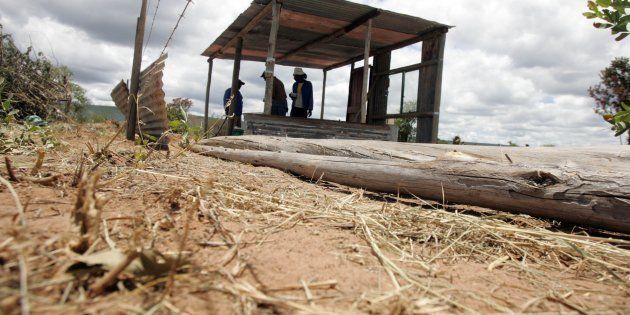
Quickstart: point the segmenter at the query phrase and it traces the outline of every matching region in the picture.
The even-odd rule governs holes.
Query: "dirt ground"
[[[277,314],[342,314],[529,313],[557,312],[568,313],[626,314],[630,312],[630,241],[623,235],[567,227],[531,217],[459,205],[445,205],[408,196],[381,195],[310,179],[298,178],[284,172],[205,157],[183,150],[173,138],[170,152],[151,152],[125,141],[114,124],[81,125],[54,125],[62,146],[47,151],[41,168],[31,173],[37,159],[36,147],[8,154],[18,182],[10,181],[23,208],[23,216],[10,189],[0,185],[0,314],[18,314],[28,308],[32,314]],[[86,263],[82,256],[119,249],[131,261],[137,251],[163,254],[164,271],[144,265],[145,275],[126,270],[114,276],[112,283],[99,287],[99,281],[111,274],[111,268],[97,268],[100,263]],[[1,176],[8,180],[7,167],[2,167]]]

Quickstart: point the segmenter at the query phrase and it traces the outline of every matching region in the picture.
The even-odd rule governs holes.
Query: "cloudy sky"
[[[615,56],[630,56],[630,39],[618,44],[607,31],[596,30],[580,14],[585,11],[586,0],[489,0],[481,1],[459,0],[354,0],[359,2],[456,26],[448,35],[445,57],[442,109],[439,136],[445,140],[459,134],[465,141],[499,143],[575,145],[619,144],[606,123],[593,113],[592,103],[587,94],[588,87],[597,83],[599,71],[607,66]],[[118,80],[130,77],[136,19],[139,11],[140,0],[0,0],[0,22],[22,48],[32,45],[54,62],[70,67],[95,104],[112,104],[109,93]],[[207,71],[206,59],[199,54],[250,4],[251,0],[194,0],[170,46],[165,79],[166,98],[185,97],[194,99],[194,112],[203,112]],[[162,0],[143,61],[145,65],[158,56],[186,1],[182,0]],[[327,89],[326,119],[345,119],[349,66],[329,73]],[[265,65],[259,63],[243,62],[242,79],[248,83],[243,91],[246,99],[245,112],[262,112],[263,81],[258,77]],[[216,60],[211,93],[212,113],[220,114],[222,92],[228,87],[231,75],[231,62]],[[394,52],[393,67],[417,64],[421,47],[417,45]],[[319,110],[322,74],[320,70],[309,70],[309,77],[315,85],[316,114]],[[289,85],[291,69],[279,66],[279,76]],[[157,0],[149,0],[149,27]]]

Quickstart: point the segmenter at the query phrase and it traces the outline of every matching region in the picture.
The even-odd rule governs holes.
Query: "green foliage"
[[[416,129],[414,126],[415,119],[403,118],[397,118],[395,121],[395,125],[399,128],[398,141],[401,142],[410,142],[415,131]]]
[[[13,108],[19,110],[19,114],[15,118],[20,120],[31,115],[36,115],[44,119],[49,119],[66,115],[79,118],[83,108],[89,101],[85,96],[85,91],[72,81],[72,73],[67,67],[54,65],[41,53],[35,53],[32,47],[28,47],[24,53],[16,46],[11,36],[7,34],[2,34],[2,26],[0,23],[0,77],[4,78],[5,87],[0,92],[0,99],[11,99]],[[66,112],[62,115],[58,113]]]
[[[597,85],[590,88],[588,93],[595,99],[595,111],[613,125],[613,129],[616,133],[616,137],[627,131],[627,115],[623,115],[629,110],[627,108],[630,103],[630,59],[625,57],[620,57],[613,60],[610,66],[603,70],[600,74],[601,82]]]
[[[616,133],[615,136],[620,136],[626,132],[630,131],[630,102],[625,102],[621,104],[622,109],[615,114],[614,115],[610,114],[604,115],[604,119],[606,119],[609,123],[613,125],[613,129]]]
[[[627,37],[630,33],[628,27],[630,20],[630,0],[597,0],[595,1],[588,1],[589,12],[582,13],[587,19],[598,19],[602,22],[595,22],[594,27],[601,29],[610,29],[612,34],[613,35],[617,35],[616,40],[620,41]]]
[[[398,142],[414,142],[417,132],[417,118],[398,118],[395,120],[395,124],[399,129]],[[412,111],[417,107],[417,103],[414,101],[409,101],[403,104],[403,112],[407,112]]]
[[[183,139],[182,144],[184,146],[188,146],[191,140],[194,141],[199,141],[202,137],[202,133],[201,128],[192,126],[188,119],[188,112],[193,104],[192,100],[185,98],[174,98],[171,103],[167,104],[167,113],[169,121],[169,127],[171,132],[181,134]]]

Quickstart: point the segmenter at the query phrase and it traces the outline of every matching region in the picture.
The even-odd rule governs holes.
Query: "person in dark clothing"
[[[229,106],[234,106],[234,126],[241,128],[241,119],[243,107],[243,97],[240,91],[241,87],[246,84],[240,80],[239,81],[238,89],[234,99],[228,107],[228,103],[231,97],[232,92],[230,87],[225,91],[223,101],[224,106],[226,115],[229,115],[229,110],[230,110]]]
[[[280,116],[285,116],[288,111],[287,95],[286,93],[284,84],[278,78],[274,76],[273,79],[272,102],[271,115]],[[266,79],[264,71],[260,78]]]
[[[311,117],[313,108],[313,87],[311,82],[306,80],[307,76],[304,72],[302,68],[295,68],[294,73],[294,78],[296,82],[293,85],[292,92],[290,96],[293,101],[292,106],[290,117],[295,117],[304,118]]]

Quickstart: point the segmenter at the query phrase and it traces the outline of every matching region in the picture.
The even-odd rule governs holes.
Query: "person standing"
[[[307,76],[302,68],[295,68],[294,73],[294,82],[292,92],[290,96],[293,101],[290,117],[305,118],[312,116],[313,104],[313,87],[311,82],[306,80]]]
[[[272,102],[271,115],[280,116],[285,116],[288,111],[287,95],[285,89],[283,82],[274,76],[273,79]],[[261,77],[264,80],[266,80],[265,73],[264,71]]]
[[[241,87],[246,84],[243,81],[239,80],[238,90],[232,102],[228,105],[228,101],[229,103],[232,92],[230,87],[225,91],[223,100],[226,116],[229,115],[230,110],[229,106],[234,106],[234,126],[241,128],[241,119],[243,107],[243,97],[240,91]]]

